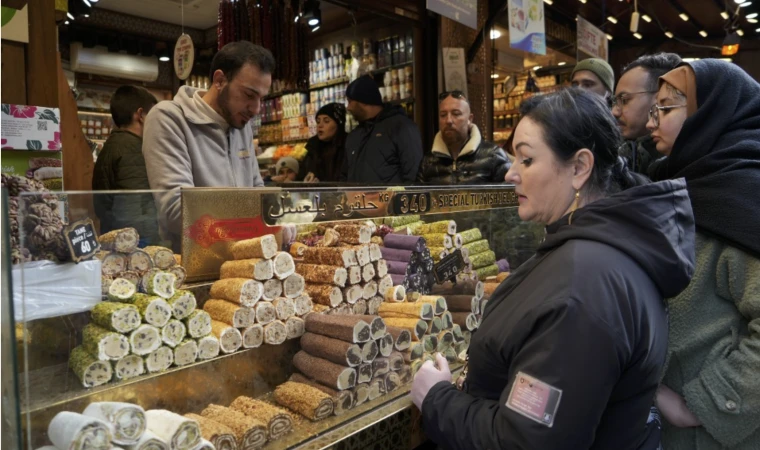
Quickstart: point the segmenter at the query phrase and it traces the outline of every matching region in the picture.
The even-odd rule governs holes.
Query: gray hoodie
[[[252,130],[250,124],[241,129],[230,128],[221,116],[203,101],[195,88],[182,86],[173,101],[162,101],[152,108],[146,120],[143,141],[143,151],[151,189],[163,191],[154,195],[159,217],[159,223],[163,237],[171,240],[177,251],[182,233],[180,188],[201,187],[252,187],[264,185],[254,151]]]

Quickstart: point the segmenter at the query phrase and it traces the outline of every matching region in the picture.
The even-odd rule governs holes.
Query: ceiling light
[[[738,31],[733,33],[728,34],[724,39],[721,51],[722,56],[731,56],[737,53],[739,50],[741,39]]]
[[[170,55],[169,57],[169,52],[168,48],[164,47],[165,48],[157,49],[156,53],[160,62],[167,62],[171,60]]]
[[[699,34],[703,37],[707,37],[708,35],[708,34],[705,30],[701,30],[700,32],[699,30]]]
[[[498,39],[500,36],[501,38],[501,33],[499,30],[493,29],[490,32],[490,38],[493,39]]]
[[[745,2],[740,4],[739,6],[742,7],[746,7],[751,5],[752,3],[751,1],[747,1]]]
[[[753,24],[758,23],[758,19],[747,19],[748,22]]]
[[[92,7],[91,3],[87,0],[82,0],[85,5],[89,7]]]
[[[667,37],[672,39],[674,36],[672,32],[668,31],[666,31],[665,34]]]
[[[542,66],[538,65],[536,66],[534,66],[532,70],[535,71],[536,71],[542,68]]]
[[[73,21],[74,19],[75,21],[75,17],[69,12],[66,13],[68,14],[66,14],[69,19]]]
[[[84,14],[83,17],[85,18],[89,18],[90,17],[89,14]]]
[[[567,64],[566,62],[559,62],[558,64],[559,66],[563,66]]]
[[[759,14],[757,13],[751,13],[746,16],[747,19],[753,19],[757,17],[758,17]]]
[[[494,79],[498,79],[499,77],[499,75],[494,73],[494,74],[491,75],[491,78]]]
[[[739,4],[744,2],[744,0],[734,0],[736,4]]]
[[[613,36],[609,34],[606,34],[607,39],[611,41],[612,39],[613,41]]]
[[[680,13],[679,16],[683,21],[687,21],[689,20],[689,16],[685,13]]]
[[[634,36],[638,39],[642,39],[642,35],[641,34],[637,32],[638,33],[633,33]]]
[[[166,62],[170,61],[170,60],[169,56],[164,55],[159,57],[159,61]]]
[[[724,11],[720,13],[721,17],[726,20],[729,19],[730,16],[729,15],[726,11]]]
[[[578,0],[582,3],[585,4],[586,2],[586,0]]]
[[[551,0],[544,0],[544,4],[545,3],[549,5],[552,5],[553,3],[553,1]]]
[[[294,23],[298,23],[298,22],[301,17],[301,13],[300,13],[295,16]]]
[[[760,28],[759,28],[755,30],[757,31],[756,32],[760,33]]]
[[[743,30],[739,29],[737,31],[736,29],[736,33],[740,36],[743,36],[744,34]]]
[[[645,14],[641,16],[643,20],[644,20],[649,23],[652,21],[652,18],[649,16]]]
[[[64,23],[64,25],[69,25],[70,23],[69,19],[68,21],[67,19]]]
[[[319,20],[316,18],[311,18],[310,20],[309,18],[308,24],[311,26],[317,25],[319,24]]]
[[[315,32],[320,29],[321,25],[319,25],[319,24],[311,28],[311,31],[314,32]]]
[[[608,20],[614,24],[617,24],[618,22],[618,20],[613,16],[608,16]]]

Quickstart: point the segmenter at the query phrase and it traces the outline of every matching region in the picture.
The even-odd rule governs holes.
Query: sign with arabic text
[[[608,58],[608,41],[604,32],[580,16],[577,16],[577,60],[579,61],[592,57],[602,59],[606,61]]]
[[[508,4],[509,22],[509,31],[510,47],[541,55],[546,55],[546,41],[543,0],[509,0]]]
[[[427,0],[426,5],[427,9],[460,23],[473,29],[477,29],[477,0]]]

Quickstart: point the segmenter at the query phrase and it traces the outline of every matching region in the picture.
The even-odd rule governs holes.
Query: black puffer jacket
[[[375,183],[382,184],[394,184],[411,183],[415,181],[423,155],[421,136],[416,124],[408,118],[402,107],[387,105],[376,118],[362,123],[349,134],[346,140],[346,163],[343,168],[342,181],[367,184]]]
[[[439,185],[481,184],[492,183],[503,183],[505,176],[511,165],[510,161],[503,149],[493,143],[483,140],[477,126],[472,125],[469,140],[461,150],[456,160],[452,158],[443,140],[440,131],[436,136],[431,154],[425,156],[422,163],[418,177],[419,182],[428,184]]]
[[[645,426],[666,358],[668,339],[668,324],[663,298],[675,296],[688,285],[695,267],[695,226],[685,180],[676,180],[635,187],[575,210],[571,225],[567,215],[546,227],[546,237],[534,257],[522,264],[491,296],[478,330],[473,334],[469,349],[469,369],[463,392],[448,382],[437,383],[427,394],[421,407],[424,431],[432,440],[447,449],[607,449],[626,450],[648,448],[645,443],[657,429]],[[560,397],[540,383],[523,384],[530,376],[562,392]]]

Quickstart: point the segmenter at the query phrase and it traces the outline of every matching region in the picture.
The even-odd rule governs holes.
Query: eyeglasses
[[[456,99],[459,99],[467,101],[467,99],[464,93],[460,90],[453,90],[451,91],[447,91],[440,93],[438,97],[439,101],[439,102],[444,100],[445,99],[450,96]]]
[[[688,105],[682,105],[660,106],[655,104],[650,108],[649,113],[649,119],[653,121],[655,128],[658,128],[660,124],[659,115],[660,111],[668,111],[672,109],[682,108]]]
[[[625,106],[630,99],[635,95],[644,94],[653,94],[658,91],[641,91],[639,92],[627,93],[623,93],[612,97],[611,101],[611,105],[613,108],[617,106],[621,108]]]

